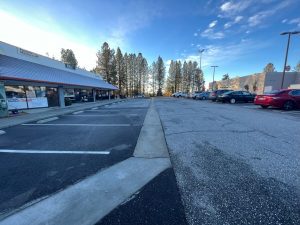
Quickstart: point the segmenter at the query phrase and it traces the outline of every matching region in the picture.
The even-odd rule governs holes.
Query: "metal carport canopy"
[[[62,70],[19,59],[3,55],[0,55],[0,80],[6,80],[21,81],[39,83],[50,84],[54,84],[63,86],[74,87],[81,87],[96,88],[110,90],[117,90],[118,88],[110,84],[99,78],[83,75]]]

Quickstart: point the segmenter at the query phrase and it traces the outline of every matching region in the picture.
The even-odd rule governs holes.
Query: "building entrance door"
[[[47,87],[46,90],[46,96],[48,100],[48,106],[51,107],[59,106],[59,104],[58,93],[57,88],[53,88]]]

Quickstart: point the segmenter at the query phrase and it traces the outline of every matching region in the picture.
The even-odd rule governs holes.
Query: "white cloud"
[[[224,24],[224,29],[227,29],[231,27],[232,25],[232,23],[230,22]]]
[[[194,33],[194,36],[197,37],[198,35],[198,33]]]
[[[207,74],[211,74],[211,70],[210,66],[214,64],[220,66],[224,66],[234,62],[238,65],[240,61],[244,60],[243,58],[256,52],[266,47],[270,44],[265,42],[257,43],[253,41],[245,39],[242,39],[241,42],[233,44],[213,45],[197,45],[198,48],[202,48],[207,50],[203,53],[202,60],[202,64],[206,80],[206,82],[211,82],[207,78]],[[176,60],[187,61],[199,61],[199,53],[195,53],[187,55],[187,56]]]
[[[240,22],[243,18],[243,16],[237,16],[234,21],[236,23]]]
[[[257,25],[262,23],[262,20],[268,15],[266,15],[262,13],[258,14],[257,14],[253,16],[249,17],[248,22],[250,27],[252,27],[257,26]]]
[[[228,15],[234,15],[243,11],[250,6],[251,2],[250,0],[243,0],[245,1],[241,1],[233,2],[235,1],[230,1],[223,3],[220,7],[221,12],[222,12]]]
[[[300,17],[298,18],[296,18],[289,21],[288,24],[297,24],[298,27],[300,27]]]
[[[216,20],[212,21],[209,25],[209,28],[211,28],[215,27],[218,21]]]
[[[264,19],[271,16],[275,14],[279,11],[285,8],[290,5],[293,1],[289,0],[284,0],[286,1],[281,1],[280,3],[276,5],[272,8],[268,10],[266,10],[259,12],[254,15],[250,17],[249,16],[248,22],[250,27],[253,27],[263,23]]]
[[[283,19],[282,22],[282,23],[286,23],[288,20],[287,19]]]
[[[1,41],[38,53],[42,55],[46,55],[46,51],[50,57],[54,56],[56,59],[60,59],[60,52],[61,48],[69,48],[73,50],[78,61],[80,67],[84,67],[87,69],[92,69],[96,64],[96,53],[97,49],[85,43],[81,43],[72,39],[68,37],[62,33],[55,33],[48,30],[48,27],[43,28],[36,27],[18,18],[13,15],[7,13],[0,10],[0,25],[1,29],[0,32]]]
[[[214,29],[208,28],[200,34],[202,35],[200,36],[210,39],[221,39],[225,37],[225,36],[223,32],[215,32]]]
[[[82,41],[80,35],[74,35],[74,37],[70,37],[70,35],[60,30],[54,29],[49,29],[57,26],[54,22],[50,23],[49,18],[44,21],[39,21],[40,24],[46,24],[49,26],[38,26],[14,15],[0,10],[0,40],[7,43],[47,56],[46,53],[48,53],[50,57],[55,57],[56,59],[60,59],[60,50],[63,48],[68,48],[73,50],[77,59],[79,67],[84,67],[89,70],[96,66],[96,53],[100,47],[92,45],[90,39],[86,39]],[[112,48],[116,48],[117,46],[126,47],[125,40],[111,34],[107,35],[99,34],[99,43],[106,41],[109,43]]]
[[[243,16],[236,16],[233,21],[225,23],[224,25],[224,29],[228,29],[229,28],[235,24],[239,23],[243,18]]]

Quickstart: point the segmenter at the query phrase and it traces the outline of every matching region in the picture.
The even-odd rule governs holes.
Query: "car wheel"
[[[285,110],[290,110],[294,109],[295,105],[294,107],[294,102],[290,101],[288,101],[284,103],[283,108]]]
[[[233,97],[231,100],[230,98],[230,103],[233,104],[237,103],[236,102],[236,101]]]
[[[207,99],[203,96],[202,99],[203,100]]]
[[[260,106],[264,109],[266,109],[270,106],[263,105]]]

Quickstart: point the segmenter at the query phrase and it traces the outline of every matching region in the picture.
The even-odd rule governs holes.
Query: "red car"
[[[291,110],[296,108],[300,108],[300,89],[282,89],[284,90],[270,92],[270,93],[262,95],[257,95],[255,98],[254,103],[255,105],[259,105],[263,108],[268,108],[269,106],[273,107],[282,108],[286,110]]]

